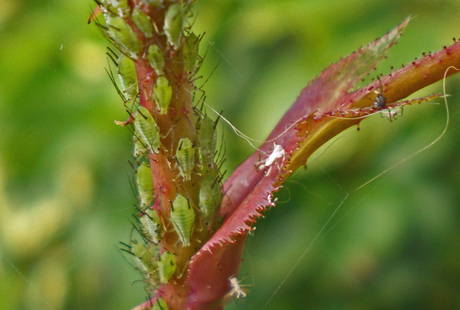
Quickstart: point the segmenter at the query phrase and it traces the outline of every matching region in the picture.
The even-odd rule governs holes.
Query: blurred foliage
[[[130,132],[114,125],[113,120],[127,117],[106,74],[105,42],[95,25],[85,25],[94,3],[83,1],[0,1],[0,239],[0,308],[6,309],[128,309],[146,298],[139,275],[127,263],[118,249],[118,241],[129,240],[130,217],[135,199],[130,186],[133,173],[130,163]],[[249,239],[240,279],[250,292],[246,299],[230,303],[229,309],[260,309],[268,302],[266,309],[432,308],[451,309],[460,307],[460,209],[460,169],[458,136],[460,112],[459,76],[455,76],[447,81],[451,113],[449,130],[442,140],[428,150],[392,170],[361,190],[352,192],[358,186],[429,143],[442,131],[446,121],[444,105],[427,104],[406,108],[402,117],[393,122],[377,116],[363,122],[360,131],[350,129],[327,148],[320,150],[305,171],[299,171],[279,194],[279,204],[259,222],[254,236]],[[460,3],[456,0],[430,1],[390,1],[362,0],[342,1],[298,0],[284,1],[202,0],[196,7],[196,30],[206,31],[201,53],[207,52],[202,83],[217,68],[206,84],[207,102],[225,115],[236,126],[251,137],[263,139],[306,84],[326,66],[386,32],[409,15],[414,17],[400,41],[376,72],[385,74],[425,52],[433,51],[451,43],[453,36],[458,36]],[[254,150],[223,124],[227,153],[226,168],[230,171]],[[442,86],[439,82],[417,95],[440,92]],[[309,246],[338,207],[340,208],[310,249]]]

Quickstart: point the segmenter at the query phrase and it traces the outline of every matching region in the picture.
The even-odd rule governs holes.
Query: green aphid
[[[156,270],[158,266],[157,262],[158,248],[154,245],[147,245],[141,244],[134,240],[131,247],[131,251],[134,256],[143,264],[144,268],[141,272],[148,274]]]
[[[194,72],[196,67],[196,63],[198,58],[199,52],[199,47],[201,39],[201,38],[197,37],[192,31],[189,36],[185,37],[185,42],[183,48],[183,55],[184,65],[187,72]]]
[[[158,214],[156,210],[148,209],[143,215],[140,219],[141,226],[141,230],[145,237],[150,241],[155,244],[158,244],[160,238],[161,228],[161,222]]]
[[[216,150],[217,144],[217,136],[216,123],[209,118],[210,117],[204,116],[201,120],[199,131],[200,150],[201,158],[201,162],[204,169],[212,168],[214,164],[214,158]]]
[[[172,277],[176,270],[176,260],[173,254],[169,252],[165,252],[160,256],[160,260],[158,262],[158,271],[161,283],[168,283],[169,279]]]
[[[163,53],[160,48],[156,45],[150,45],[148,49],[147,54],[147,58],[150,63],[152,67],[158,75],[160,75],[164,73],[164,63],[165,65]]]
[[[199,194],[199,207],[200,211],[204,218],[209,218],[214,216],[220,206],[222,199],[222,194],[220,178],[219,179],[218,172],[217,167],[216,167],[203,177]]]
[[[136,179],[136,183],[139,194],[141,210],[144,210],[152,205],[154,199],[153,184],[152,173],[151,168],[145,165],[141,164],[137,167]]]
[[[185,182],[191,180],[191,176],[195,165],[195,149],[191,140],[186,137],[180,139],[176,151],[176,155],[175,155],[177,163],[177,167],[179,170],[179,172]]]
[[[160,136],[159,129],[157,125],[149,111],[143,106],[139,106],[139,107],[134,118],[135,135],[136,135],[140,142],[142,142],[149,151],[154,153],[158,153],[161,144],[160,140]]]
[[[195,215],[193,208],[189,204],[186,198],[179,194],[178,194],[174,201],[172,205],[171,212],[171,221],[175,230],[178,235],[180,241],[184,247],[190,246],[190,241],[194,225]]]
[[[155,100],[160,111],[160,114],[166,114],[172,97],[172,89],[169,83],[169,82],[165,76],[159,76],[154,87],[153,93],[154,97]]]
[[[175,3],[175,4],[170,5],[165,15],[164,28],[163,28],[166,35],[168,41],[173,47],[177,51],[180,47],[182,38],[185,24],[185,19],[184,12],[180,4]]]
[[[152,23],[148,15],[144,13],[141,9],[136,7],[132,12],[132,20],[139,30],[143,33],[146,38],[151,38],[153,37],[153,33],[154,31]]]
[[[138,80],[137,79],[137,74],[135,64],[133,60],[129,58],[122,54],[119,55],[118,62],[118,75],[121,82],[123,88],[123,92],[127,95],[127,99],[133,99],[137,96],[138,92],[137,85]]]
[[[120,17],[112,17],[109,13],[106,17],[106,23],[108,27],[107,33],[114,41],[116,45],[120,45],[136,59],[141,50],[141,45],[139,40],[136,34],[132,28]]]
[[[157,298],[151,309],[152,310],[169,310],[169,309],[164,299],[160,297],[158,298]]]

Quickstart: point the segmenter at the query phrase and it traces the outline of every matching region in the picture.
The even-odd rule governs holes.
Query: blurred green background
[[[134,172],[129,164],[131,139],[128,130],[115,126],[112,120],[125,118],[125,112],[106,74],[105,42],[95,25],[85,24],[94,4],[89,1],[0,1],[0,309],[129,309],[146,298],[140,277],[118,251],[118,242],[129,240],[131,214],[135,200],[130,184]],[[460,115],[460,74],[446,81],[451,112],[449,129],[441,141],[424,152],[396,167],[363,189],[354,191],[360,185],[431,142],[442,132],[446,122],[445,105],[424,104],[406,108],[402,117],[392,123],[378,115],[362,123],[360,132],[354,128],[344,133],[328,148],[314,155],[306,171],[301,168],[280,192],[278,206],[264,215],[253,237],[249,238],[240,279],[250,293],[246,299],[230,303],[228,309],[359,309],[380,308],[455,309],[460,307],[460,155],[459,125]],[[205,78],[218,66],[206,85],[207,102],[219,110],[238,128],[253,138],[263,139],[306,84],[326,66],[388,31],[410,14],[413,18],[401,39],[375,73],[388,73],[391,66],[399,67],[425,52],[437,50],[460,35],[459,0],[430,1],[383,1],[371,0],[331,1],[203,0],[196,7],[195,30],[207,31],[201,49],[208,54],[201,72]],[[232,170],[254,150],[225,125],[221,128],[227,145],[226,169]],[[415,95],[420,96],[442,91],[440,82]],[[324,226],[337,209],[334,219]]]

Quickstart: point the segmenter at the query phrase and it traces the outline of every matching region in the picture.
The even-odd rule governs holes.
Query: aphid
[[[158,46],[153,44],[154,45],[149,46],[147,53],[147,58],[149,61],[152,67],[158,75],[159,75],[163,74],[164,70],[164,58],[163,54],[161,50]]]
[[[157,269],[157,260],[156,258],[158,254],[158,247],[152,244],[148,245],[141,244],[134,240],[133,240],[131,245],[126,245],[129,249],[129,251],[123,250],[131,254],[135,257],[135,266],[141,273],[152,278],[156,277],[154,273]]]
[[[178,235],[180,241],[184,247],[190,246],[190,241],[194,225],[195,215],[193,208],[189,204],[186,198],[179,193],[172,204],[171,213],[171,219],[173,226],[175,230]]]
[[[160,297],[158,298],[157,298],[151,309],[152,310],[168,310],[168,307],[164,299]]]
[[[177,147],[175,156],[177,161],[177,165],[179,172],[185,182],[191,180],[192,173],[195,163],[195,149],[192,142],[186,137],[180,139]]]
[[[200,151],[202,161],[202,165],[205,167],[212,165],[214,157],[216,150],[217,142],[217,138],[216,123],[209,118],[210,117],[205,116],[205,117],[201,119],[201,122],[199,131]]]
[[[115,42],[115,44],[121,45],[128,52],[134,57],[136,58],[138,53],[141,51],[141,45],[139,40],[136,34],[132,28],[120,17],[114,17],[109,14],[106,17],[106,23],[108,27],[107,33]]]
[[[149,16],[142,11],[141,9],[137,7],[133,9],[132,14],[132,19],[134,23],[143,34],[148,38],[152,38],[154,30]]]
[[[160,257],[159,261],[158,262],[158,271],[161,283],[168,283],[169,280],[175,272],[176,270],[176,266],[177,266],[175,258],[173,254],[169,252],[164,252]]]
[[[266,159],[267,160],[258,163],[258,169],[263,169],[266,167],[270,167],[274,164],[276,160],[280,158],[284,158],[285,154],[286,154],[285,151],[282,146],[275,143],[274,144],[274,148],[272,152]]]
[[[191,72],[195,71],[195,68],[198,57],[201,38],[197,37],[193,32],[191,34],[186,37],[185,38],[185,42],[183,48],[183,55],[184,65],[187,72]]]
[[[118,62],[118,75],[120,80],[123,87],[123,92],[126,93],[128,99],[134,99],[137,95],[137,76],[136,69],[134,61],[122,54],[119,55]]]
[[[175,3],[175,4],[170,5],[165,15],[164,28],[163,28],[165,32],[168,42],[172,45],[175,50],[179,50],[185,24],[184,13],[180,4]]]
[[[374,91],[377,95],[372,105],[373,108],[379,109],[385,107],[386,103],[386,98],[383,93],[383,86],[381,81],[379,77],[380,84],[380,88],[379,89]]]
[[[133,265],[133,267],[143,274],[143,275],[147,275],[149,273],[149,269],[148,268],[142,261],[139,257],[135,256],[135,255],[132,251],[132,247],[123,243],[122,244],[126,246],[130,250],[124,249],[122,248],[121,250],[130,254],[133,257],[128,262]]]
[[[222,192],[221,188],[220,179],[217,168],[212,170],[207,174],[203,176],[200,190],[199,195],[199,205],[200,211],[205,219],[213,216],[216,212],[217,208],[220,206],[222,198]]]
[[[172,90],[170,85],[169,82],[165,76],[159,76],[154,87],[153,93],[154,97],[155,100],[160,111],[160,114],[166,114],[171,100],[172,94]]]
[[[141,226],[141,230],[146,237],[154,244],[158,244],[160,237],[161,222],[158,214],[156,210],[148,209],[140,219]]]
[[[231,290],[228,294],[228,296],[232,297],[236,297],[237,299],[246,297],[247,293],[243,290],[239,284],[238,279],[235,277],[233,276],[229,278],[230,286],[231,286]]]
[[[134,119],[135,134],[142,143],[148,148],[150,152],[157,153],[161,144],[160,139],[159,129],[152,116],[148,110],[144,106],[139,106]]]
[[[152,173],[151,168],[145,165],[140,164],[137,169],[136,178],[136,183],[139,194],[141,210],[145,210],[146,208],[150,207],[154,199],[153,186]]]

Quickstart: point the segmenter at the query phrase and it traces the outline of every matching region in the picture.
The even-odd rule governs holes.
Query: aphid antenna
[[[128,175],[128,179],[131,189],[133,196],[137,198],[136,199],[137,201],[138,194],[136,190],[136,186],[135,188],[134,183],[131,176]]]
[[[129,250],[122,248],[119,249],[119,250],[129,254],[133,256],[135,256],[134,253],[133,253]]]
[[[115,59],[119,57],[115,51],[114,51],[109,47],[107,47],[108,52],[107,50],[106,54],[112,61],[115,66],[118,67],[118,63]]]
[[[223,110],[221,110],[220,114],[219,114],[214,123],[216,123],[214,125],[214,129],[216,129],[222,113],[223,113]]]
[[[216,163],[219,168],[220,169],[223,163],[227,159],[225,158],[226,150],[226,145],[224,142],[223,138],[224,138],[222,133],[221,140],[219,150],[218,152],[216,149],[216,152],[214,156],[215,160]]]
[[[144,276],[148,271],[144,265],[139,258],[135,256],[132,252],[130,252],[125,249],[118,249],[131,255],[143,266],[144,266],[144,270],[140,270],[139,266],[134,265],[131,261],[127,259],[124,254],[120,252],[120,254],[125,261],[135,269],[139,270]],[[134,281],[133,284],[136,282],[140,281],[144,281],[142,280],[136,280],[138,281]]]
[[[193,21],[184,27],[184,32],[189,32],[192,28],[195,23],[199,13],[197,13],[195,14],[191,8],[194,1],[189,1],[186,6],[186,8],[187,14],[191,14],[187,16],[187,22],[188,20],[188,19],[194,17]]]
[[[117,92],[117,93],[125,104],[127,100],[124,94],[121,90],[116,82],[115,78],[111,69],[109,61],[108,62],[109,69],[105,68],[105,70],[108,75],[111,82],[115,88]]]
[[[134,218],[135,222],[136,223],[131,222],[132,225],[135,230],[139,233],[140,233],[138,229],[138,225],[142,224],[140,222],[140,221],[136,215],[132,214],[130,215]],[[142,211],[138,209],[140,212],[144,212]]]
[[[217,177],[213,182],[211,186],[211,188],[214,188],[215,185],[220,185],[222,180],[222,176],[218,175]]]
[[[119,243],[127,248],[131,249],[131,246],[121,241],[119,241]],[[132,254],[134,253],[130,252],[128,252]],[[122,250],[121,248],[120,250]]]
[[[211,72],[207,78],[203,83],[202,85],[197,88],[202,89],[212,76],[216,71],[221,62],[221,60],[219,60],[217,64],[216,64],[214,68]]]
[[[130,222],[132,226],[132,231],[136,231],[141,238],[145,241],[149,240],[149,241],[151,240],[147,238],[141,230],[140,232],[138,225],[139,227],[140,223],[137,225],[136,225],[132,222],[130,220]],[[132,216],[135,218],[135,217],[133,214]],[[138,221],[137,217],[136,220]]]
[[[103,36],[104,37],[111,43],[113,42],[111,38],[106,34],[106,32],[108,29],[108,27],[107,27],[101,23],[101,22],[96,19],[94,21],[97,27]]]

